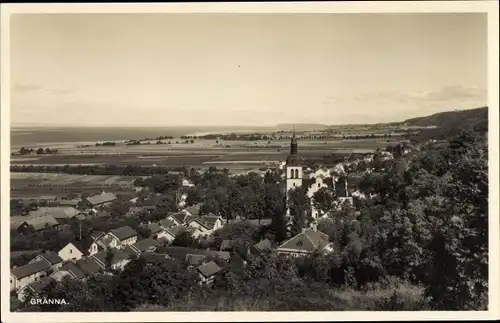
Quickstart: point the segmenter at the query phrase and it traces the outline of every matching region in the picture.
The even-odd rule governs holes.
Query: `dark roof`
[[[146,238],[148,239],[144,239],[137,242],[131,246],[132,248],[137,250],[141,252],[147,251],[149,248],[153,247],[157,247],[159,243],[158,242],[158,241],[151,238]]]
[[[311,178],[306,178],[302,179],[302,186],[305,187],[309,188],[310,187],[314,184],[316,183],[316,179],[313,177]]]
[[[286,165],[289,166],[299,166],[300,164],[300,160],[297,154],[291,154],[287,157],[286,161]]]
[[[97,239],[103,235],[104,235],[104,232],[100,231],[93,231],[91,234],[91,236],[94,240]]]
[[[200,209],[202,204],[200,203],[186,208],[185,210],[191,214],[196,216],[200,215]]]
[[[78,206],[78,204],[83,200],[79,199],[73,199],[69,200],[60,200],[59,203],[62,206]]]
[[[125,226],[123,227],[117,228],[110,231],[113,235],[117,237],[120,241],[122,241],[126,239],[137,235],[137,233],[134,229],[129,226]]]
[[[234,248],[236,241],[234,240],[229,240],[225,239],[227,240],[223,240],[220,247],[221,250],[228,250]]]
[[[192,220],[210,230],[214,228],[216,222],[219,218],[219,216],[202,216],[204,217],[199,217]]]
[[[75,240],[71,242],[76,248],[85,255],[88,255],[89,253],[89,249],[92,244],[93,243],[94,243],[93,239],[85,238],[81,240]]]
[[[32,290],[37,294],[42,292],[44,288],[48,286],[52,281],[54,281],[52,277],[43,277],[43,278],[28,285],[28,287]]]
[[[207,278],[215,275],[221,272],[223,269],[217,265],[214,261],[212,261],[208,263],[200,266],[197,269],[200,274]]]
[[[219,258],[225,261],[226,261],[230,260],[231,256],[232,255],[228,252],[226,251],[219,251],[209,250],[205,252],[215,258]]]
[[[92,205],[98,205],[113,201],[117,199],[116,195],[112,193],[104,193],[96,195],[87,198],[86,200]]]
[[[64,270],[69,272],[73,275],[78,279],[81,279],[85,277],[85,273],[75,264],[71,262],[68,262],[62,266],[61,270]]]
[[[162,247],[158,249],[158,252],[163,253],[169,256],[174,259],[181,261],[185,260],[187,254],[198,255],[207,255],[207,251],[203,250],[196,249],[184,247]]]
[[[122,261],[129,258],[129,255],[125,252],[119,249],[115,248],[111,248],[113,256],[111,260],[111,264],[113,265]],[[106,265],[106,261],[107,249],[90,256],[96,259],[102,264]]]
[[[189,215],[184,212],[175,212],[177,213],[172,213],[167,215],[167,218],[170,217],[176,220],[178,223],[183,224],[184,224],[196,217],[194,217]]]
[[[159,225],[166,229],[170,228],[174,226],[176,226],[176,225],[173,220],[167,219],[163,219],[159,221]]]
[[[201,264],[207,257],[206,255],[192,254],[187,254],[185,258],[185,260],[189,265],[193,265],[195,266]]]
[[[320,250],[326,246],[329,242],[329,238],[328,235],[319,231],[314,231],[310,229],[297,235],[280,245],[278,249],[287,249],[293,251],[313,252],[316,250]]]
[[[243,223],[255,226],[268,226],[272,224],[272,219],[266,218],[264,219],[260,219],[260,225],[259,223],[259,219],[247,219],[243,220],[239,219],[233,221],[232,223]]]
[[[64,260],[57,254],[55,252],[49,251],[50,252],[46,252],[39,255],[40,256],[44,258],[46,260],[52,265],[60,263]]]
[[[34,274],[43,271],[47,270],[51,267],[47,262],[43,260],[39,260],[29,264],[15,268],[11,270],[11,274],[18,279],[20,279]]]
[[[259,251],[264,251],[271,250],[272,248],[272,242],[268,239],[264,239],[254,245],[255,248]]]
[[[46,215],[38,217],[25,221],[28,225],[28,226],[32,227],[34,231],[38,231],[42,230],[46,228],[53,227],[59,225],[58,221],[51,215]]]
[[[174,236],[174,237],[183,232],[187,232],[191,234],[193,234],[196,230],[196,228],[190,226],[186,226],[179,225],[172,227],[171,227],[165,230],[169,233]]]
[[[347,197],[349,196],[348,193],[345,181],[338,181],[335,183],[335,187],[336,195],[339,197]]]
[[[91,275],[97,273],[101,269],[98,263],[93,258],[89,257],[87,258],[78,260],[76,263],[77,267],[86,275]]]
[[[30,212],[30,216],[38,217],[42,216],[51,215],[55,218],[58,219],[69,219],[75,216],[81,212],[73,207],[58,206],[60,207],[42,207],[38,209],[35,211]]]
[[[147,227],[151,232],[151,234],[156,234],[164,230],[158,223],[153,222],[148,224]]]

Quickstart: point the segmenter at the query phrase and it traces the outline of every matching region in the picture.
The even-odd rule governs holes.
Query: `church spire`
[[[291,142],[291,149],[290,154],[292,155],[296,155],[298,152],[298,145],[296,136],[295,127],[295,123],[294,125],[293,132]]]

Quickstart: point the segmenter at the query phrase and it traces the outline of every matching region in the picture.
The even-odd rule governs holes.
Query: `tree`
[[[319,213],[319,216],[323,216],[332,210],[336,205],[337,197],[334,191],[330,188],[323,187],[313,194],[313,204],[315,208]]]
[[[173,246],[184,247],[191,247],[195,245],[195,241],[190,232],[186,230],[182,231],[176,235],[172,243]]]
[[[288,207],[293,220],[291,231],[291,235],[295,235],[301,232],[302,228],[305,228],[311,220],[311,211],[310,200],[304,188],[298,188],[296,189],[291,189],[288,193]]]

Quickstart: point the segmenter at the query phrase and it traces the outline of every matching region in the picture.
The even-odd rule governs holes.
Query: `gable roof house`
[[[223,273],[224,269],[218,265],[213,261],[212,261],[198,267],[197,270],[200,280],[199,284],[202,285],[211,285],[213,282],[216,276]]]
[[[188,223],[198,217],[185,213],[187,212],[174,212],[176,213],[171,213],[167,215],[166,219],[169,220],[173,221],[176,225],[184,225]]]
[[[16,290],[20,289],[44,276],[51,267],[49,263],[43,260],[39,260],[34,262],[15,268],[11,270],[10,287],[11,290]]]
[[[50,276],[57,281],[61,281],[64,277],[69,277],[75,279],[83,279],[85,276],[85,274],[75,263],[71,262],[67,262],[57,271]]]
[[[17,226],[16,230],[21,233],[29,231],[38,232],[49,228],[54,229],[58,229],[60,223],[51,215],[47,215],[43,216],[37,217],[24,221],[20,225],[15,225]]]
[[[198,203],[200,204],[193,205],[188,207],[181,211],[182,212],[186,213],[187,215],[194,216],[196,217],[201,216],[200,210],[201,210],[202,203]]]
[[[257,255],[258,254],[272,250],[272,242],[268,239],[264,239],[257,243],[252,246],[250,250],[251,250],[252,253]]]
[[[307,229],[303,229],[303,232],[298,234],[290,239],[286,241],[277,248],[278,254],[288,254],[293,256],[297,256],[311,254],[315,252],[330,252],[332,244],[329,242],[329,238],[327,234],[309,228]]]
[[[216,230],[222,227],[223,220],[220,216],[210,215],[212,216],[208,216],[198,217],[192,220],[188,223],[188,225],[199,230],[201,236],[206,236],[211,234]]]
[[[104,248],[110,247],[115,248],[124,248],[125,246],[133,244],[137,242],[138,234],[134,229],[129,226],[124,226],[112,230],[107,234],[99,238],[96,243],[100,245]]]
[[[139,256],[141,253],[146,252],[155,252],[158,246],[158,241],[155,240],[151,238],[147,238],[139,241],[131,245],[127,246],[127,251],[132,251],[132,255]]]
[[[25,301],[28,294],[30,294],[36,297],[38,295],[52,282],[55,280],[52,277],[48,276],[44,277],[39,280],[29,284],[19,290],[18,295],[18,299],[21,301]]]
[[[88,239],[75,240],[69,243],[58,252],[59,257],[60,257],[65,261],[78,260],[82,258],[96,253],[100,250],[102,250],[102,246],[101,246],[92,239],[86,238]]]
[[[101,267],[99,263],[93,257],[89,257],[87,258],[83,258],[79,260],[76,261],[76,265],[83,273],[84,275],[85,276],[79,279],[84,279],[90,276],[97,274],[101,271]],[[103,252],[105,251],[100,251]]]
[[[117,198],[115,194],[110,192],[103,192],[103,193],[89,197],[83,199],[80,205],[85,209],[100,207],[110,203],[116,200],[117,200]]]
[[[29,215],[35,217],[45,216],[49,215],[53,216],[60,225],[69,224],[70,221],[75,220],[80,221],[86,219],[79,210],[73,207],[63,207],[60,206],[56,207],[41,207],[35,211],[31,211]]]
[[[111,252],[111,256],[109,266],[110,264],[111,269],[118,270],[122,270],[126,265],[130,261],[129,256],[127,253],[120,249],[115,248],[111,248],[109,252]],[[108,250],[104,250],[100,252],[91,256],[102,269],[107,269],[108,263]]]
[[[52,270],[56,271],[57,270],[62,266],[63,260],[59,255],[54,252],[50,251],[37,255],[32,261],[31,259],[30,263],[32,263],[38,261],[43,261],[47,262],[50,266]]]

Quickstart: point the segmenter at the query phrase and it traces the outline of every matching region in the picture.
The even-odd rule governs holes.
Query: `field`
[[[58,148],[58,155],[12,156],[10,164],[27,165],[97,165],[112,164],[116,165],[173,166],[185,166],[201,167],[229,165],[229,168],[242,168],[244,164],[248,164],[252,167],[262,167],[270,163],[278,163],[285,160],[289,152],[289,141],[268,141],[226,141],[222,143],[216,144],[215,140],[197,140],[192,144],[178,143],[180,144],[145,145],[129,146],[122,144],[106,147],[89,147],[77,148],[73,145]],[[299,155],[306,157],[319,157],[335,153],[345,154],[352,153],[368,153],[388,145],[388,141],[383,139],[368,139],[366,140],[335,140],[322,142],[316,141],[299,141]]]

